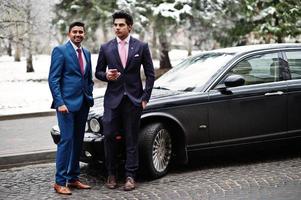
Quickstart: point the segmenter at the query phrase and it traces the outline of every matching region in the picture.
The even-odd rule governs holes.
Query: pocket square
[[[135,54],[134,57],[139,57],[139,54]]]

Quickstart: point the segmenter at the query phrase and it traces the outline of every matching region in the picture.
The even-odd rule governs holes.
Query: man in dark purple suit
[[[115,138],[116,134],[121,128],[123,129],[126,143],[126,156],[125,171],[126,179],[124,187],[125,192],[135,188],[135,178],[138,167],[138,135],[142,110],[145,108],[150,98],[155,78],[154,73],[154,69],[149,49],[148,44],[140,41],[130,36],[132,28],[133,22],[132,16],[123,11],[118,11],[113,14],[113,24],[116,38],[102,45],[101,45],[95,73],[96,78],[108,83],[104,99],[104,110],[103,123],[105,138],[105,145],[106,165],[108,172],[108,178],[106,186],[111,189],[117,188],[116,177],[116,142]],[[143,67],[146,78],[144,89],[140,74],[141,66]]]

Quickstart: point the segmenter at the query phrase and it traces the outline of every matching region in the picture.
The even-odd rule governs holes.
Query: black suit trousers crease
[[[125,94],[121,102],[117,107],[113,109],[105,107],[104,110],[103,125],[105,138],[104,141],[105,152],[106,166],[108,171],[108,175],[116,175],[116,135],[122,128],[123,132],[122,134],[124,138],[125,136],[126,148],[125,176],[135,178],[136,172],[138,169],[138,135],[140,124],[140,119],[142,111],[142,106],[136,107],[131,101]]]

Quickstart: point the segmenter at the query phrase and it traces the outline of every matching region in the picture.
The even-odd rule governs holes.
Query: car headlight
[[[98,133],[100,130],[100,125],[97,119],[96,118],[92,118],[89,123],[90,129],[94,132]]]
[[[86,133],[89,129],[88,121],[87,123],[86,121],[85,127],[85,131]]]

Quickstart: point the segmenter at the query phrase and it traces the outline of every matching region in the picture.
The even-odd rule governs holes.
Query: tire
[[[172,153],[172,141],[170,133],[166,127],[161,123],[153,123],[155,124],[150,124],[143,128],[140,133],[139,138],[139,150],[140,168],[143,173],[153,178],[158,178],[166,174],[170,165]]]

